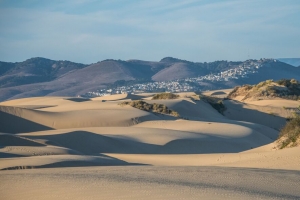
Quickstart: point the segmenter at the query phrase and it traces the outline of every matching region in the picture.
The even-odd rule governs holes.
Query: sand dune
[[[91,104],[85,104],[88,102],[70,102],[72,103],[37,109],[32,109],[9,106],[0,106],[0,118],[4,120],[0,120],[0,131],[2,132],[11,133],[26,132],[70,128],[112,126],[129,126],[147,120],[159,120],[160,118],[154,114],[130,107],[120,107],[117,102],[113,103],[107,102],[91,102]],[[18,126],[15,126],[17,122]]]
[[[123,161],[103,155],[96,156],[68,155],[49,155],[47,156],[22,157],[18,158],[2,158],[2,162],[0,164],[0,169],[4,170],[19,169],[27,169],[44,168],[48,168],[71,167],[94,166],[107,166],[126,165],[130,165]]]
[[[196,199],[232,199],[237,200],[244,199],[248,200],[257,199],[275,200],[273,199],[299,199],[300,194],[299,187],[300,174],[299,171],[244,168],[216,167],[173,167],[169,166],[165,167],[141,166],[122,166],[114,167],[111,166],[107,167],[83,167],[51,169],[45,169],[1,171],[0,182],[6,184],[0,184],[0,192],[2,198],[15,200],[22,199],[84,199],[131,199]]]
[[[8,121],[3,120],[2,132],[20,133],[25,132],[29,133],[17,135],[35,141],[46,141],[45,145],[52,145],[76,151],[86,155],[96,155],[100,153],[161,154],[184,154],[225,153],[242,152],[268,144],[272,143],[279,133],[275,130],[266,126],[253,123],[232,120],[228,119],[219,113],[208,104],[203,101],[193,101],[184,95],[180,99],[172,100],[147,100],[147,102],[164,104],[171,109],[175,110],[184,118],[190,120],[178,120],[174,121],[172,117],[165,122],[163,115],[151,113],[127,106],[120,106],[118,101],[108,101],[96,100],[76,101],[64,98],[53,97],[49,98],[28,98],[23,101],[15,100],[2,103],[0,114],[11,117]],[[229,109],[231,113],[240,105],[238,103],[230,102]],[[255,110],[251,114],[257,118],[259,111]],[[126,98],[124,95],[116,95],[115,99]],[[238,118],[243,118],[240,113],[233,115]],[[31,109],[17,106],[33,106]],[[33,103],[38,104],[35,106],[43,106],[45,107],[34,107]],[[18,146],[14,144],[7,144],[7,146]],[[45,104],[46,103],[52,104],[48,108]],[[20,124],[15,127],[15,123]],[[243,109],[243,113],[247,109]],[[197,121],[190,121],[194,119]]]
[[[228,95],[233,89],[225,89],[223,90],[218,90],[208,91],[202,92],[203,95],[210,96],[214,97],[223,98],[227,97]]]
[[[163,104],[167,106],[169,108],[178,112],[182,117],[187,118],[193,120],[210,120],[218,118],[224,118],[224,116],[223,116],[219,113],[207,103],[201,100],[202,101],[192,101],[191,99],[183,98],[182,99],[168,100],[150,100],[152,101],[147,100],[146,102],[150,102],[154,103]]]
[[[124,100],[137,100],[147,97],[155,95],[153,93],[148,94],[144,93],[146,94],[122,94],[110,95],[99,97],[92,98],[91,100],[96,101],[102,100],[103,101],[107,101]]]
[[[225,116],[230,119],[235,120],[251,122],[260,124],[279,130],[284,126],[286,122],[286,118],[292,116],[292,112],[283,108],[278,107],[274,106],[270,106],[270,104],[264,106],[251,104],[243,103],[236,101],[230,101],[226,100],[228,101],[224,101],[224,103],[227,108],[224,113]],[[276,103],[275,99],[273,103]]]
[[[58,155],[80,155],[81,153],[77,151],[70,149],[62,147],[54,146],[35,147],[29,146],[18,146],[14,145],[16,146],[4,146],[6,147],[0,149],[0,158],[10,158],[15,157],[34,156],[39,156]]]
[[[128,127],[116,128],[118,127],[90,128],[82,129],[81,131],[64,129],[57,131],[50,131],[21,134],[24,137],[32,139],[45,139],[60,144],[65,147],[79,151],[87,154],[121,152],[126,153],[189,153],[202,153],[225,152],[240,152],[264,145],[274,141],[264,135],[247,127],[242,126],[217,123],[191,122],[179,123],[178,127],[183,124],[186,126],[190,125],[195,127],[194,129],[184,130],[180,130],[161,129],[138,127]],[[217,127],[222,126],[222,131]]]
[[[216,135],[221,134],[219,135],[226,134],[223,136],[236,136],[238,137],[244,135],[242,134],[248,131],[243,132],[247,127],[249,130],[257,132],[267,137],[273,141],[273,140],[277,139],[278,135],[278,131],[275,130],[266,126],[261,125],[257,124],[231,120],[225,119],[220,120],[208,121],[205,122],[203,121],[178,120],[174,121],[150,121],[139,123],[133,127],[144,127],[153,128],[166,129],[186,131],[194,132],[199,133],[206,133],[210,135]]]
[[[32,99],[27,99],[23,102],[14,99],[12,102],[5,102],[0,105],[0,112],[1,118],[6,119],[0,122],[4,124],[0,127],[0,131],[9,133],[26,132],[47,130],[56,129],[74,128],[95,127],[130,126],[140,122],[153,120],[168,119],[168,117],[147,112],[127,106],[120,106],[118,101],[112,102],[109,101],[103,102],[99,100],[87,101],[72,101],[64,99],[52,98],[44,100],[40,98],[30,98]],[[211,120],[215,118],[225,118],[206,103],[202,101],[194,102],[188,99],[180,99],[178,100],[161,100],[151,101],[151,103],[158,103],[163,104],[176,111],[184,118],[200,120]],[[19,126],[14,126],[15,122],[19,124]],[[34,102],[38,105],[33,105]]]
[[[170,100],[151,100],[153,94],[126,95],[122,94],[89,99],[69,97],[39,97],[14,100],[0,103],[0,171],[0,183],[0,193],[9,199],[33,199],[37,197],[47,199],[58,197],[62,199],[113,199],[118,197],[122,199],[134,199],[173,198],[186,197],[186,192],[195,199],[204,198],[225,199],[251,199],[255,198],[268,199],[297,199],[300,195],[296,189],[300,180],[300,147],[281,150],[274,149],[280,128],[286,123],[286,119],[300,103],[283,100],[250,102],[227,100],[223,101],[227,108],[223,116],[210,105],[202,100],[194,100],[190,97],[195,93],[182,93],[178,99]],[[128,106],[119,105],[123,100],[127,101],[141,99],[147,102],[163,104],[179,113],[180,117],[148,112]],[[272,182],[284,179],[278,177],[280,173],[284,173],[285,184],[279,191],[278,184]],[[271,189],[261,180],[262,173],[273,183]],[[227,94],[229,91],[214,91],[206,94],[214,96]],[[251,176],[253,183],[242,182],[245,172]],[[213,185],[220,182],[210,172],[222,177],[221,186]],[[233,175],[234,170],[241,170],[240,176]],[[67,184],[54,182],[58,177]],[[186,177],[198,177],[197,181],[191,181]],[[205,175],[212,177],[200,182]],[[158,179],[159,174],[164,177],[164,181]],[[256,182],[263,188],[256,188]],[[35,168],[48,168],[41,171]],[[102,166],[121,166],[107,168]],[[245,189],[241,189],[241,183],[244,184]],[[274,169],[269,172],[262,169]],[[127,165],[138,165],[133,168]],[[14,182],[18,177],[21,181]],[[51,189],[53,193],[45,192]],[[158,195],[157,191],[161,192],[162,196]],[[234,186],[233,180],[238,181]],[[252,173],[253,168],[258,171]],[[158,166],[169,166],[164,168]]]
[[[9,134],[1,133],[0,134],[0,146],[13,146],[11,145],[18,146],[45,146],[45,145],[36,141],[26,138],[19,136]]]
[[[289,100],[283,99],[277,99],[275,100],[266,100],[260,101],[262,100],[256,101],[246,101],[246,103],[261,106],[267,106],[281,108],[285,109],[294,108],[298,108],[300,105],[300,101]]]
[[[272,150],[259,152],[253,152],[249,151],[244,153],[230,154],[232,153],[212,154],[188,154],[164,155],[142,154],[105,154],[128,162],[135,162],[147,164],[151,165],[166,166],[215,166],[238,167],[255,168],[278,169],[300,170],[300,147],[295,147],[297,148],[286,149],[279,151]]]
[[[59,104],[63,104],[68,102],[67,98],[70,98],[68,97],[29,97],[31,98],[16,99],[3,102],[0,102],[0,105],[9,106],[13,106],[30,105],[50,105],[55,106]]]

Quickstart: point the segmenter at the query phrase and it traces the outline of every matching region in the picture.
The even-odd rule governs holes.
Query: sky
[[[106,59],[119,59],[124,60],[135,59],[151,61],[158,61],[168,56],[196,62],[207,62],[219,60],[241,61],[249,59],[272,58],[285,58],[300,57],[300,0],[294,0],[145,0],[0,0],[0,60],[8,62],[19,62],[34,57],[43,57],[55,60],[67,60],[87,64],[94,63]]]

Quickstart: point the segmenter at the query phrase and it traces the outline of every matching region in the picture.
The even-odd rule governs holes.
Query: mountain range
[[[300,81],[300,68],[291,65],[281,61],[272,59],[250,60],[242,62],[224,61],[206,62],[202,63],[198,62],[192,62],[171,57],[167,57],[157,62],[152,61],[132,60],[125,61],[108,59],[103,61],[87,65],[68,61],[58,61],[37,57],[21,62],[12,63],[8,62],[0,62],[0,101],[19,98],[38,96],[73,96],[85,94],[85,93],[107,87],[119,81],[133,83],[138,82],[140,83],[145,82],[168,81],[205,76],[211,74],[219,74],[225,71],[233,70],[240,66],[244,66],[249,65],[250,61],[259,62],[262,67],[258,68],[256,73],[250,74],[237,78],[219,82],[211,81],[202,81],[203,89],[212,89],[227,88],[242,84],[254,84],[267,79],[272,79],[276,80],[284,78],[294,78]]]

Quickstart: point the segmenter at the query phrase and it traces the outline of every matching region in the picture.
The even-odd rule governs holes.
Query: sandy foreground
[[[67,168],[25,170],[7,171],[1,172],[1,184],[0,191],[3,199],[203,199],[299,199],[300,194],[299,189],[300,172],[289,170],[276,170],[245,168],[211,167],[181,167],[137,166],[129,166],[125,167],[101,167]]]
[[[223,101],[227,108],[223,116],[205,102],[192,100],[193,93],[182,93],[177,100],[151,100],[151,94],[129,95],[115,95],[90,99],[63,97],[42,97],[19,99],[0,103],[0,189],[1,199],[119,199],[280,199],[300,199],[300,147],[278,150],[276,142],[280,129],[285,123],[292,110],[299,106],[300,102],[284,100],[264,100],[255,102]],[[143,111],[132,107],[119,105],[120,101],[143,99],[147,102],[164,104],[179,113],[181,117],[177,118],[172,116]],[[231,90],[207,92],[207,95],[222,97]]]

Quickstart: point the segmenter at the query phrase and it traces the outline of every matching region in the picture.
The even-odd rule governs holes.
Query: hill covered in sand
[[[287,147],[291,147],[300,146],[300,115],[296,115],[295,117],[291,118],[283,128],[280,133],[278,141],[279,147],[282,149]]]
[[[248,100],[249,101],[257,100],[281,98],[281,99],[300,100],[300,82],[294,79],[282,79],[278,81],[269,80],[258,83],[260,84],[254,85],[247,85],[235,87],[232,92],[228,95],[228,98],[233,99],[238,99],[242,101]]]
[[[232,195],[237,199],[244,198],[293,198],[300,195],[296,188],[300,167],[300,147],[293,147],[280,150],[277,143],[281,128],[286,124],[286,120],[299,105],[299,101],[280,99],[253,101],[248,103],[224,98],[231,90],[197,93],[193,92],[174,94],[175,99],[161,98],[153,98],[156,95],[151,93],[135,95],[124,94],[93,98],[55,97],[41,97],[18,99],[0,103],[0,192],[9,199],[23,198],[28,199],[58,197],[80,199],[83,193],[76,193],[75,188],[81,188],[86,198],[95,199],[100,197],[107,198],[139,199],[145,197],[145,192],[155,198],[166,197],[170,194],[182,195],[186,192],[194,198],[209,197],[222,198],[221,194]],[[286,182],[264,187],[265,183],[261,178],[262,173],[270,182],[279,181],[279,169],[286,173]],[[225,108],[221,114],[213,105],[214,98],[220,99]],[[53,183],[60,176],[66,185],[61,182]],[[237,180],[238,176],[240,181],[238,185],[229,180]],[[242,173],[250,175],[241,180]],[[203,179],[207,173],[215,175]],[[257,183],[260,187],[254,187],[251,181]],[[205,185],[205,191],[199,193]],[[278,184],[283,188],[278,190]],[[283,105],[289,108],[284,110]],[[220,185],[214,185],[218,181]]]

